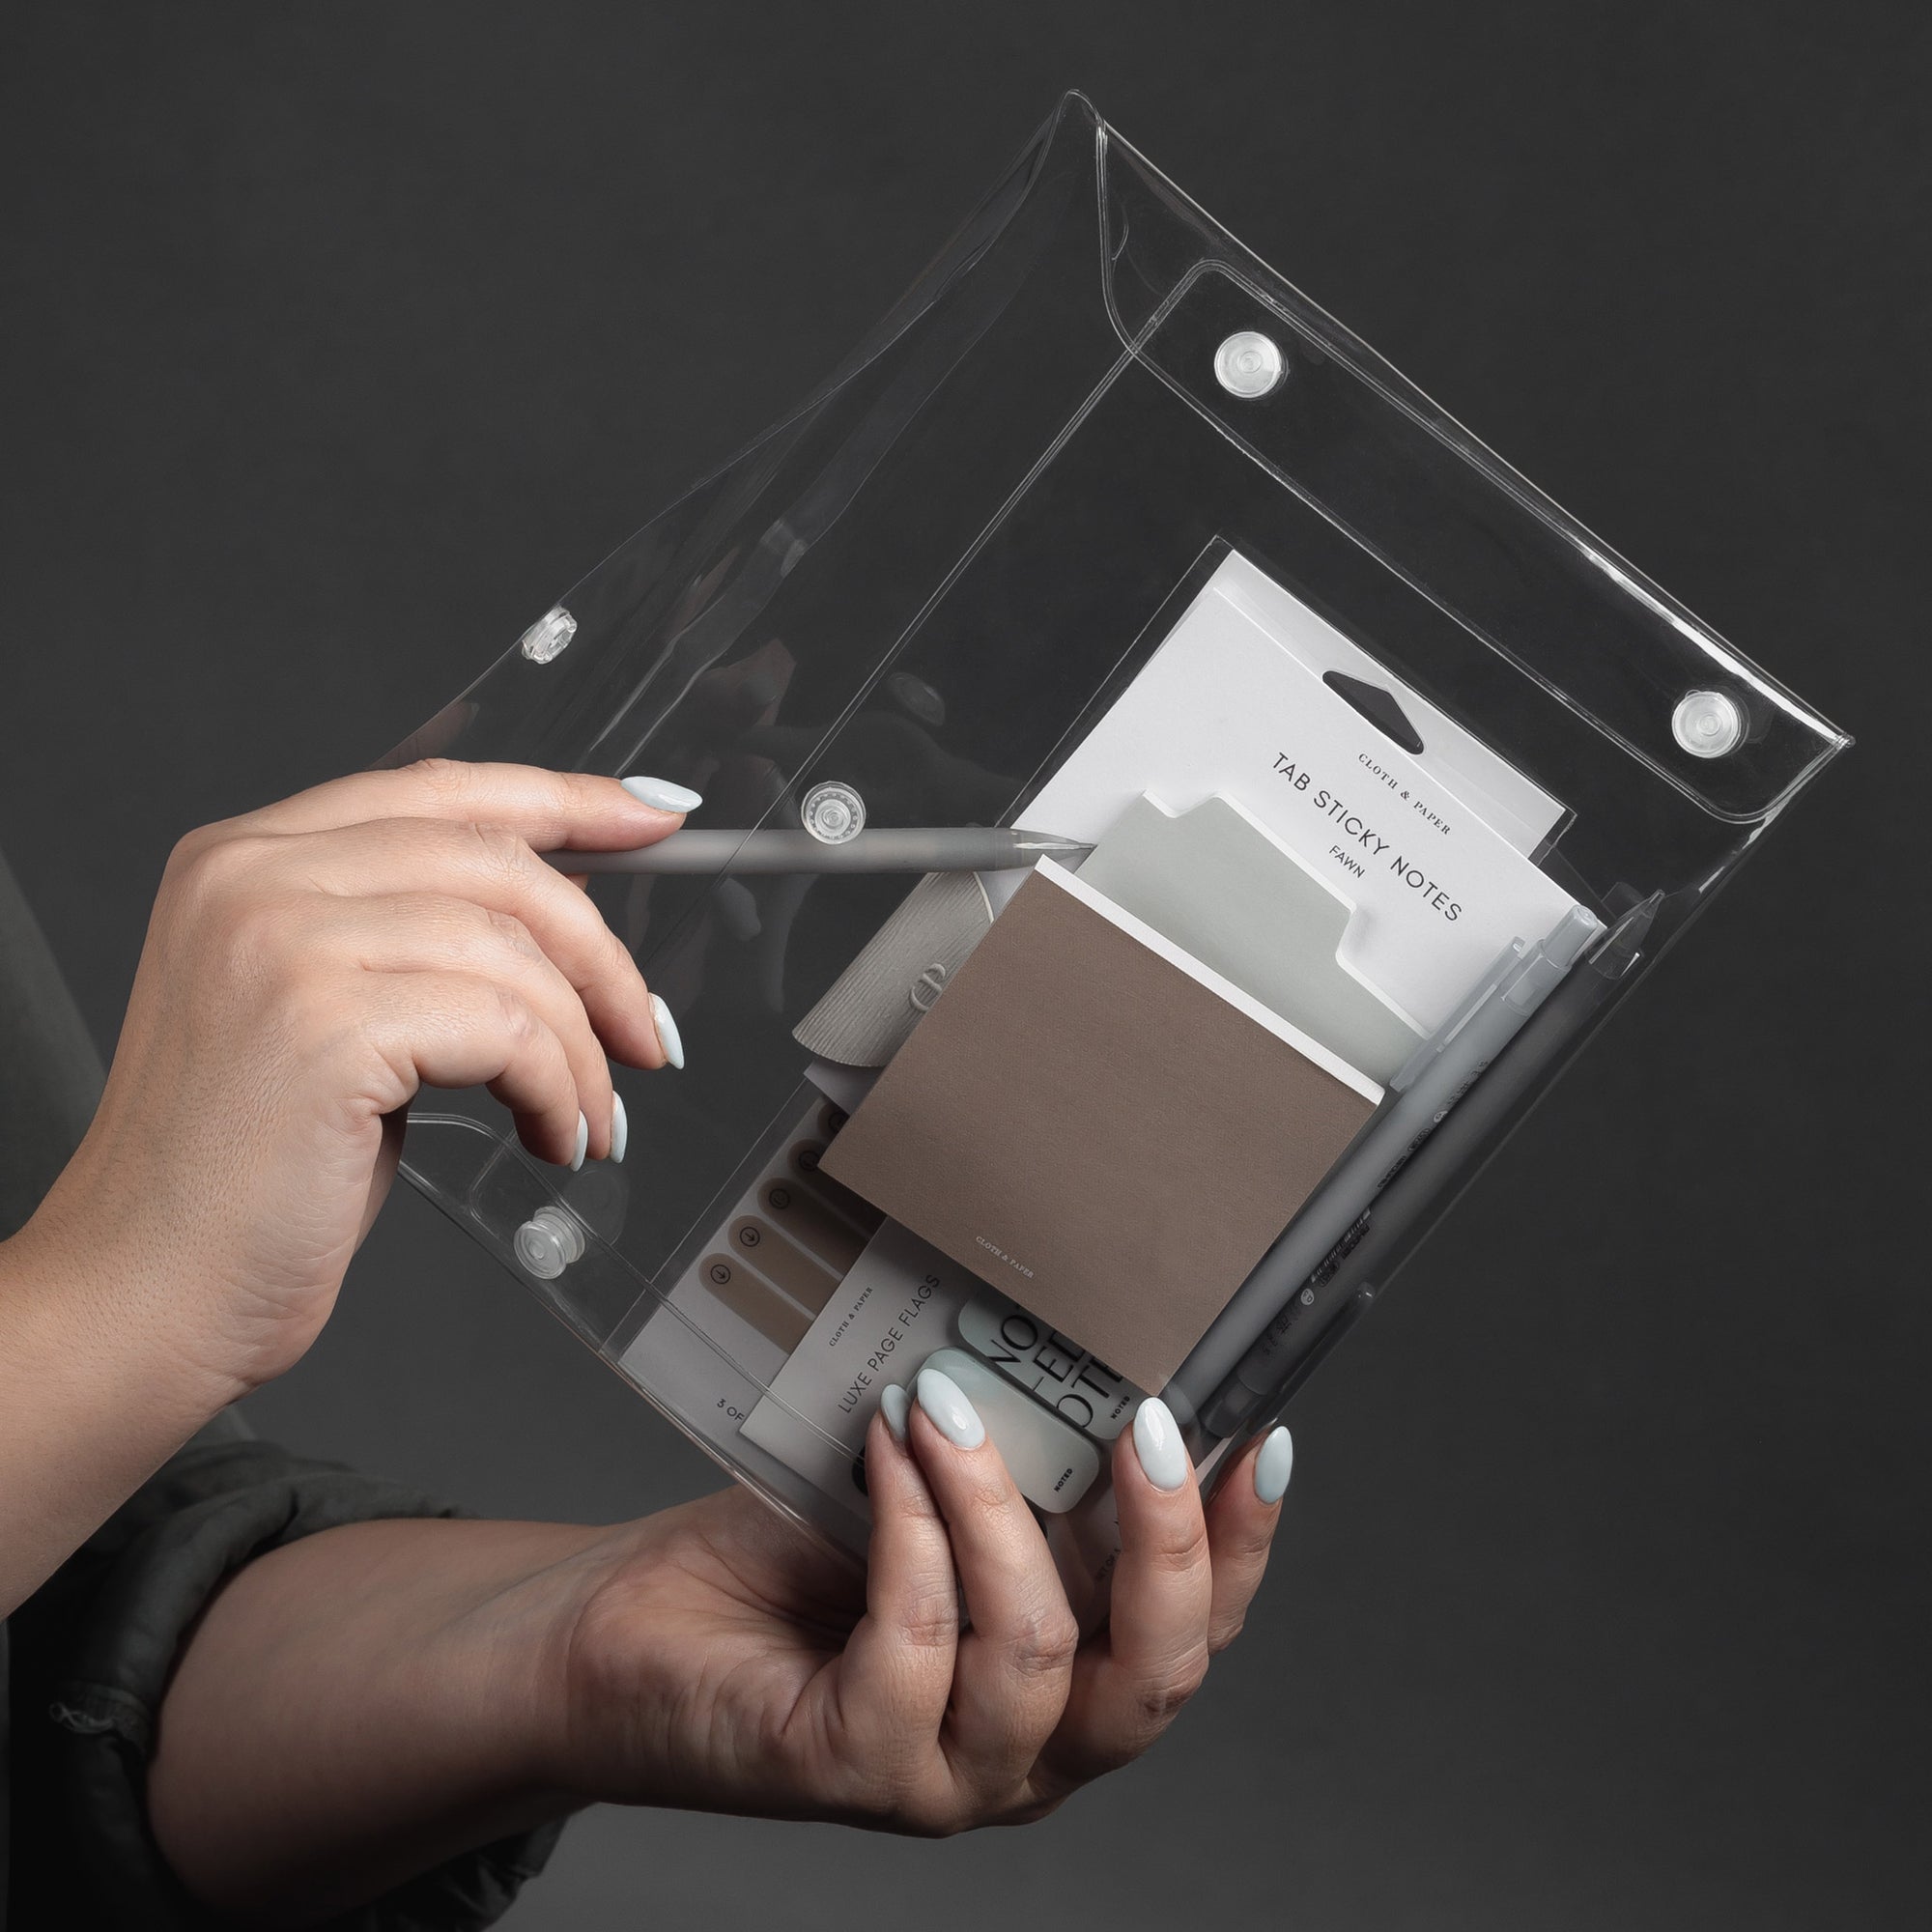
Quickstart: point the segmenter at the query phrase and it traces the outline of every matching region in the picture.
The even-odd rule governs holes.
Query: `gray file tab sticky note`
[[[1127,805],[1079,869],[1079,877],[1199,959],[1268,1009],[1384,1086],[1424,1037],[1401,1009],[1350,968],[1341,955],[1353,908],[1346,897],[1309,868],[1236,805],[1216,795],[1178,816],[1146,794]]]

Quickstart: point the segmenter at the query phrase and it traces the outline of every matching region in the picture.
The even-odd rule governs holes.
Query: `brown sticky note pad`
[[[1380,1090],[1058,868],[1041,867],[1020,889],[822,1157],[825,1171],[1148,1390],[1159,1390],[1370,1115]]]

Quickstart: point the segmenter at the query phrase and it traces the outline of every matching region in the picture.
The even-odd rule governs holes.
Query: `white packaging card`
[[[1425,774],[1486,820],[1519,851],[1531,856],[1563,819],[1568,809],[1442,711],[1394,676],[1385,667],[1236,552],[1226,558],[1204,588],[1249,616],[1318,677],[1332,670],[1389,690],[1425,745],[1417,759]]]
[[[1155,793],[1171,812],[1186,812],[1215,794],[1235,801],[1354,905],[1341,955],[1348,967],[1431,1032],[1441,1024],[1510,940],[1546,936],[1576,901],[1421,759],[1410,755],[1321,681],[1321,671],[1285,641],[1278,601],[1264,625],[1253,596],[1233,597],[1215,588],[1231,565],[1240,565],[1237,588],[1261,573],[1233,557],[1197,597],[1163,644],[1026,810],[1027,828],[1096,843],[1143,792]],[[1494,768],[1480,775],[1493,798],[1510,768],[1463,732],[1447,763],[1466,787],[1477,784],[1477,754]],[[1518,838],[1541,838],[1520,791],[1511,807]],[[1340,636],[1264,577],[1270,593],[1313,627]],[[1544,831],[1562,816],[1560,804],[1545,800]],[[1372,661],[1340,639],[1361,665]]]

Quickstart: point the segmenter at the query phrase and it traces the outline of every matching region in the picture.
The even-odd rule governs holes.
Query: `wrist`
[[[538,1667],[526,1722],[520,1728],[520,1758],[531,1788],[570,1795],[572,1806],[621,1798],[629,1780],[622,1763],[628,1753],[620,1744],[613,1750],[613,1735],[624,1728],[622,1705],[636,1706],[634,1695],[613,1700],[611,1675],[602,1637],[608,1620],[603,1613],[613,1592],[625,1590],[654,1534],[653,1518],[582,1533],[585,1539],[565,1559],[530,1580],[526,1605],[506,1601],[497,1614],[511,1627],[534,1613],[543,1634],[530,1653]]]
[[[119,1317],[112,1297],[66,1252],[57,1235],[38,1216],[0,1247],[0,1463],[9,1478],[0,1488],[0,1615],[25,1599],[156,1468],[232,1398],[219,1379],[199,1367],[150,1322]]]
[[[237,1339],[221,1320],[221,1280],[193,1233],[205,1217],[206,1202],[168,1201],[159,1186],[136,1190],[99,1150],[93,1131],[9,1247],[18,1250],[18,1265],[65,1347],[99,1365],[103,1374],[140,1384],[153,1406],[190,1420],[187,1433],[252,1389]]]
[[[488,1574],[461,1585],[459,1601],[439,1627],[432,1647],[443,1709],[458,1716],[469,1762],[487,1769],[488,1793],[495,1803],[528,1813],[526,1824],[572,1809],[598,1795],[586,1785],[580,1740],[577,1643],[583,1613],[613,1567],[612,1547],[627,1533],[580,1526],[493,1523],[454,1525],[459,1534],[473,1528]]]
[[[594,1587],[602,1530],[549,1524],[394,1518],[333,1527],[257,1558],[234,1577],[209,1607],[178,1664],[161,1717],[160,1745],[149,1777],[150,1817],[173,1868],[202,1900],[230,1911],[265,1911],[296,1896],[316,1910],[343,1911],[452,1856],[560,1817],[584,1803],[558,1748],[569,1643],[582,1591]]]

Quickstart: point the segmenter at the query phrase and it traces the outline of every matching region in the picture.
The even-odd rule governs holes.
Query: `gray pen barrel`
[[[841,843],[827,843],[802,829],[682,829],[656,843],[624,851],[546,853],[546,862],[564,872],[654,874],[923,873],[936,870],[980,871],[1031,867],[1041,855],[1076,860],[1092,848],[1075,842],[1004,828],[871,828]]]
[[[1398,1090],[1410,1069],[1399,1074],[1384,1104],[1244,1283],[1176,1375],[1177,1391],[1197,1413],[1208,1414],[1228,1377],[1250,1369],[1251,1352],[1264,1344],[1266,1330],[1374,1202],[1379,1191],[1509,1040],[1600,928],[1593,916],[1573,907],[1549,937],[1519,957],[1507,950],[1416,1062],[1411,1081]],[[1527,998],[1513,996],[1520,985]]]

